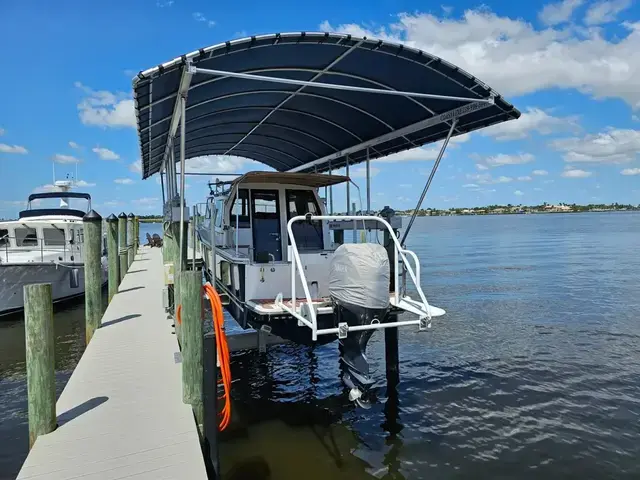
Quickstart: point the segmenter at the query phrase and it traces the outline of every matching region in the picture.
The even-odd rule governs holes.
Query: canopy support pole
[[[332,186],[329,186],[329,209],[331,215],[332,213],[332,216],[334,212],[333,209],[333,201]],[[332,170],[331,161],[329,163],[329,175],[331,175],[332,174]]]
[[[186,97],[181,95],[180,106],[181,113],[180,118],[180,163],[181,168],[180,177],[180,227],[179,246],[180,250],[179,261],[179,272],[182,272],[184,267],[183,262],[184,261],[182,252],[184,247],[184,234],[185,230],[184,225],[185,221],[184,217],[185,199],[185,134],[186,130],[185,126],[186,104]]]
[[[424,199],[437,169],[446,149],[453,132],[458,122],[458,118],[454,118],[450,128],[448,134],[443,143],[439,153],[424,188],[419,200],[413,212],[412,216],[401,240],[400,244],[404,245],[409,232],[412,226]]]
[[[367,215],[371,215],[371,202],[370,179],[370,168],[369,147],[366,150],[366,184],[367,206]]]
[[[347,181],[346,184],[346,215],[350,215],[350,207],[351,209],[350,200],[350,181]],[[349,158],[347,155],[346,160],[346,176],[349,177]]]

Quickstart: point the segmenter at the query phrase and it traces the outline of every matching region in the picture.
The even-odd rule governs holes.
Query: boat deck
[[[182,402],[181,368],[174,355],[178,350],[176,337],[172,333],[171,323],[162,306],[163,270],[161,249],[142,247],[102,319],[102,325],[95,334],[57,402],[58,428],[52,433],[39,437],[20,471],[18,479],[72,480],[153,479],[180,479],[198,480],[207,478],[197,428],[190,406]]]

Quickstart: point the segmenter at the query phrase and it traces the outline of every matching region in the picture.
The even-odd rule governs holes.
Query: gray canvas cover
[[[329,275],[329,291],[332,298],[344,303],[348,303],[367,308],[383,309],[389,307],[389,292],[390,270],[389,262],[386,250],[380,244],[343,244],[336,250],[331,261]]]

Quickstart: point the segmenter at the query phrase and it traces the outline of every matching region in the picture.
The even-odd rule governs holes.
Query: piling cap
[[[128,218],[132,219],[133,218],[135,217],[133,213],[129,213]]]
[[[102,222],[102,217],[93,209],[89,211],[89,212],[85,214],[83,218],[83,222]]]
[[[123,212],[121,212],[118,216],[118,218],[125,218],[127,217],[125,213]]]
[[[116,222],[118,220],[116,216],[113,213],[106,218],[107,223],[108,222]]]

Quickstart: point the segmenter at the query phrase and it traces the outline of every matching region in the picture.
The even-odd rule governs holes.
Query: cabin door
[[[282,248],[280,223],[279,190],[255,190],[251,189],[251,195],[252,223],[252,229],[254,253],[254,260],[258,263],[267,263],[271,261],[282,261]]]

